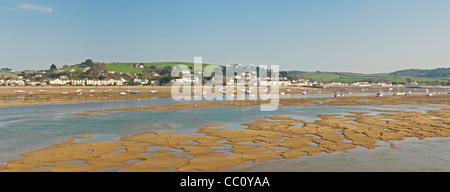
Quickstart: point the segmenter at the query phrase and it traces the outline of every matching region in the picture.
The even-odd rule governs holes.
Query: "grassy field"
[[[19,73],[4,72],[0,72],[0,76],[2,76],[15,75]]]

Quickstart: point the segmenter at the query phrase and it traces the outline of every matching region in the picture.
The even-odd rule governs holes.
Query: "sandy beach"
[[[21,154],[21,158],[9,161],[0,167],[0,171],[83,171],[123,171],[127,172],[166,171],[218,171],[238,165],[284,159],[300,158],[304,156],[313,156],[318,153],[330,153],[362,147],[369,149],[377,149],[377,141],[396,141],[412,137],[422,139],[434,137],[450,137],[450,107],[437,110],[430,110],[426,112],[411,110],[373,110],[377,115],[370,114],[366,112],[353,112],[349,115],[335,114],[326,114],[318,115],[319,119],[312,122],[308,122],[288,116],[268,116],[263,120],[251,121],[243,124],[247,128],[239,130],[218,128],[223,124],[212,124],[198,127],[198,135],[194,135],[160,131],[149,131],[133,135],[123,136],[120,140],[87,142],[82,141],[92,135],[80,135],[38,150]],[[433,104],[450,105],[450,95],[443,94],[430,97],[423,95],[392,96],[380,97],[358,97],[290,98],[280,99],[281,106],[333,106],[366,105],[372,106],[387,105],[416,104],[420,105]],[[138,111],[153,110],[171,110],[219,106],[242,107],[259,105],[260,101],[219,101],[213,102],[114,109],[99,111],[89,111],[84,114],[73,115],[98,115],[120,111],[134,110]]]

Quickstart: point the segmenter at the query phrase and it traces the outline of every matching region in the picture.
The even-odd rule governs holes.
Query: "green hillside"
[[[394,76],[383,74],[366,74],[346,73],[324,72],[310,72],[301,76],[307,78],[322,82],[336,82],[351,83],[359,81],[369,81],[378,82],[387,80],[393,82],[406,83],[414,81],[421,82],[429,82],[429,83],[437,81],[440,82],[450,82],[450,77],[414,77],[398,76]]]
[[[136,68],[132,65],[135,64],[139,64],[137,63],[109,63],[105,64],[105,69],[109,71],[123,72],[128,73],[138,73],[142,72],[145,68],[148,68],[153,65],[157,67],[158,68],[163,68],[167,66],[174,67],[177,65],[185,65],[189,67],[194,68],[194,63],[186,62],[152,62],[150,63],[138,63],[144,65],[144,69],[142,68]],[[203,68],[212,64],[202,64]]]

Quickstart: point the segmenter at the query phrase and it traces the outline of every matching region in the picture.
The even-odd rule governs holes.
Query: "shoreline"
[[[0,87],[0,107],[31,105],[57,104],[66,103],[101,102],[105,101],[132,100],[145,99],[168,98],[172,97],[170,86],[46,86],[28,87]],[[280,92],[286,92],[286,95],[291,94],[302,94],[303,90],[304,89],[308,90],[308,94],[332,94],[336,92],[341,92],[347,95],[350,91],[345,91],[345,88],[318,88],[290,86],[288,87],[282,86],[284,87],[280,87]],[[75,91],[82,88],[82,95],[76,95]],[[373,90],[365,92],[375,94],[377,91],[374,87]],[[351,92],[353,93],[365,93],[357,89]],[[149,93],[150,88],[158,91],[155,93]],[[18,89],[26,92],[22,94],[16,93]],[[133,91],[140,91],[140,94],[132,94]],[[120,95],[121,91],[127,93],[126,95]],[[27,95],[32,92],[32,96]],[[66,92],[68,94],[62,94],[62,92]],[[93,93],[89,91],[93,89]]]
[[[334,114],[318,115],[319,119],[313,122],[308,122],[288,116],[268,116],[263,120],[243,123],[247,128],[236,130],[217,128],[223,124],[206,125],[199,127],[197,132],[203,135],[193,135],[159,131],[150,131],[123,137],[116,141],[76,142],[92,136],[90,135],[74,136],[72,140],[63,141],[41,149],[21,154],[21,158],[9,161],[6,165],[0,166],[0,171],[95,171],[102,170],[125,171],[220,171],[238,165],[244,165],[249,162],[267,162],[271,160],[300,158],[304,156],[313,156],[318,153],[330,153],[352,149],[359,146],[369,149],[377,148],[376,141],[383,141],[390,142],[412,137],[421,139],[433,137],[450,137],[450,107],[437,110],[431,110],[427,112],[395,110],[372,110],[380,113],[376,115],[371,115],[365,112],[353,112],[349,115]],[[365,105],[436,104],[449,105],[450,97],[446,95],[437,95],[433,97],[428,97],[421,95],[409,95],[407,96],[369,97],[315,98],[292,98],[280,99],[281,106],[342,106],[367,104]],[[172,110],[186,108],[223,106],[258,106],[258,102],[247,104],[243,101],[213,102],[115,109],[107,110],[102,112],[111,112],[123,110]],[[90,115],[96,112],[86,112]]]

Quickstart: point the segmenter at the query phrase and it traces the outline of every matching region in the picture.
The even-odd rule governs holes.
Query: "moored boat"
[[[376,96],[378,97],[382,97],[383,95],[383,93],[381,92],[377,92]]]

